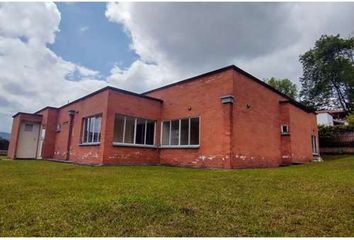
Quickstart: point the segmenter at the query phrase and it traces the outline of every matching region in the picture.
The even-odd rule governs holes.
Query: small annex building
[[[211,168],[237,168],[274,167],[296,163],[311,162],[318,154],[318,148],[316,116],[314,112],[237,67],[232,65],[140,94],[111,87],[106,87],[58,108],[46,107],[34,113],[18,113],[14,115],[8,157],[12,159],[39,159],[58,160],[91,165],[166,165]]]

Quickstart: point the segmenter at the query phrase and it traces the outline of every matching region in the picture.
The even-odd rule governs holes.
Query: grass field
[[[354,236],[354,156],[329,159],[325,162],[270,169],[222,170],[176,168],[159,166],[133,167],[92,167],[42,161],[18,161],[0,160],[0,236]]]

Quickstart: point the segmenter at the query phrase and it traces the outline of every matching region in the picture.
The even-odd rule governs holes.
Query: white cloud
[[[30,3],[22,4],[18,4],[2,3],[0,7],[0,35],[12,38],[25,37],[32,44],[38,44],[53,43],[55,38],[55,32],[59,30],[58,27],[60,20],[60,14],[56,6],[56,5],[48,3],[40,4],[34,4]]]
[[[83,33],[89,30],[89,27],[87,26],[81,26],[83,27],[79,27],[81,28],[79,29],[81,33]]]
[[[144,62],[154,62],[154,66],[144,80],[140,88],[149,88],[150,84],[157,85],[187,77],[230,64],[235,64],[261,78],[274,77],[286,77],[296,82],[301,74],[301,67],[298,60],[300,55],[313,46],[314,42],[323,34],[335,34],[339,33],[346,36],[354,31],[354,3],[348,3],[134,3],[124,2],[122,3],[111,3],[107,5],[106,15],[109,20],[123,25],[126,31],[132,38],[131,48],[140,56],[138,63],[142,72],[145,72]],[[122,84],[130,87],[134,87],[132,75],[141,75],[134,62],[131,67],[119,74]],[[154,74],[154,71],[161,72],[162,68],[167,75]]]
[[[103,81],[95,80],[100,77],[98,72],[64,60],[49,49],[46,45],[55,41],[55,32],[57,32],[60,20],[60,14],[55,4],[51,3],[39,4],[0,3],[0,70],[0,113],[1,117],[0,126],[0,131],[9,131],[11,126],[7,123],[11,121],[9,116],[19,111],[32,112],[47,105],[51,105],[58,106],[83,95],[107,84]],[[68,76],[75,73],[79,79],[74,81],[68,81]]]
[[[58,106],[97,89],[108,84],[128,90],[143,91],[230,64],[235,64],[261,78],[273,76],[278,77],[287,77],[295,81],[301,75],[301,67],[297,58],[312,46],[315,40],[323,34],[333,34],[340,33],[345,36],[354,32],[353,3],[285,3],[279,4],[269,3],[125,3],[109,3],[105,12],[108,20],[122,25],[132,40],[131,47],[140,57],[126,69],[115,66],[111,71],[111,75],[103,81],[99,72],[65,60],[50,50],[47,45],[55,42],[55,34],[59,31],[60,13],[54,3],[0,3],[0,131],[10,131],[10,115],[19,111],[33,112],[46,105]],[[82,25],[80,31],[84,32],[89,29]]]

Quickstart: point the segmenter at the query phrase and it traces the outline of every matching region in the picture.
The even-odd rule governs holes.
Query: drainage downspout
[[[68,111],[69,117],[69,130],[68,134],[67,149],[66,160],[68,161],[70,158],[70,153],[71,141],[73,125],[74,118],[75,114],[75,110],[70,110]]]

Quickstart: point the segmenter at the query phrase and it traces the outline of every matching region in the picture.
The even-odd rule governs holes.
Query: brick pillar
[[[223,136],[224,134],[223,143],[223,154],[225,155],[224,160],[224,169],[228,169],[232,168],[232,146],[233,120],[233,108],[234,98],[232,95],[229,95],[221,97],[221,102],[223,105]]]
[[[281,165],[290,165],[292,162],[292,158],[291,137],[290,133],[291,134],[289,110],[289,103],[287,102],[280,102],[280,117],[279,132],[281,143]],[[289,130],[289,134],[281,134],[280,131],[280,126],[284,124],[288,126]]]

